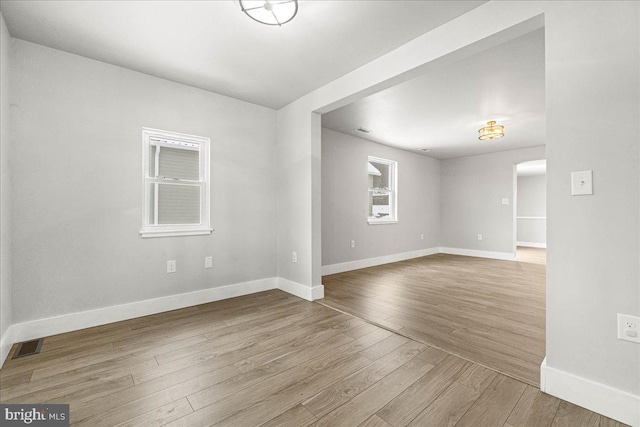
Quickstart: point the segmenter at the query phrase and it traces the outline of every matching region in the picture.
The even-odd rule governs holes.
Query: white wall
[[[9,166],[10,128],[10,105],[9,96],[11,53],[11,46],[12,40],[9,34],[3,18],[0,13],[0,173],[1,177],[0,190],[0,337],[3,337],[12,320],[11,251],[10,245],[11,239],[11,216],[10,183],[11,178]],[[0,353],[0,361],[4,358]],[[4,347],[0,352],[5,350]]]
[[[431,248],[439,246],[439,230],[440,168],[439,161],[422,155],[394,148],[349,135],[322,128],[322,262],[323,266]],[[398,224],[371,225],[367,224],[368,188],[368,178],[366,170],[368,155],[398,161]],[[350,240],[355,240],[356,248],[350,248]],[[420,234],[424,234],[424,240],[420,240]]]
[[[525,161],[545,159],[545,146],[539,146],[530,148],[506,151],[496,153],[443,160],[441,164],[441,246],[446,248],[465,249],[512,254],[514,241],[514,208],[513,204],[514,184],[514,165]],[[501,204],[504,197],[510,201],[508,205]],[[477,234],[482,234],[483,241],[477,240]]]
[[[578,388],[545,389],[577,404],[639,423],[637,407],[630,407],[640,394],[640,345],[616,340],[616,312],[640,315],[639,267],[640,261],[639,157],[638,153],[639,127],[640,4],[636,2],[540,1],[536,2],[488,2],[292,103],[278,112],[278,144],[284,167],[278,191],[279,200],[296,210],[279,213],[280,226],[292,220],[297,230],[278,242],[278,257],[282,264],[290,255],[291,247],[309,254],[310,263],[295,268],[296,277],[311,277],[315,284],[321,261],[316,242],[320,240],[320,219],[315,202],[320,196],[320,174],[314,174],[311,166],[318,160],[320,142],[311,118],[315,112],[326,112],[374,92],[414,77],[429,68],[502,42],[545,25],[546,64],[548,220],[547,323],[547,367],[582,384],[591,383],[594,399],[587,400]],[[570,197],[570,171],[594,169],[594,197]],[[612,409],[612,403],[621,395],[625,395],[624,410]],[[290,202],[302,196],[297,207]],[[569,384],[562,380],[557,387]]]
[[[618,340],[616,332],[616,313],[640,315],[640,212],[639,205],[640,183],[639,164],[640,118],[640,3],[636,2],[549,2],[549,11],[545,14],[546,36],[547,180],[548,245],[547,284],[547,365],[640,396],[640,345]],[[594,170],[594,196],[571,196],[571,171]]]
[[[531,176],[518,176],[517,181],[517,242],[532,243],[546,245],[546,202],[546,175],[533,175]]]
[[[275,111],[208,92],[16,39],[15,57],[12,63],[12,124],[15,129],[12,157],[14,169],[13,194],[13,270],[14,323],[18,322],[182,293],[275,276],[275,222],[276,200]],[[138,235],[141,224],[141,130],[142,126],[211,137],[212,225],[215,230],[213,235],[143,239]],[[166,275],[166,260],[177,260],[177,274]],[[215,268],[204,270],[204,258],[213,255]]]

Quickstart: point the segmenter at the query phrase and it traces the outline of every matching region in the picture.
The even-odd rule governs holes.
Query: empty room
[[[629,1],[330,1],[316,0],[138,1],[0,1],[0,425],[157,426],[640,426],[640,3]]]

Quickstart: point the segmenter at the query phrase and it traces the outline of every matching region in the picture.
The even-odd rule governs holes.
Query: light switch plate
[[[593,191],[592,170],[585,171],[572,172],[571,176],[572,180],[572,196],[581,195],[593,195]]]

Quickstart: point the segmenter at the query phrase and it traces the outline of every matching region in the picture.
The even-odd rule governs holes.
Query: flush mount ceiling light
[[[502,138],[504,135],[504,126],[500,125],[496,125],[496,121],[490,121],[486,124],[489,125],[478,130],[479,134],[479,140],[490,140]]]
[[[242,11],[255,21],[268,25],[280,26],[292,20],[298,12],[298,0],[239,0]]]

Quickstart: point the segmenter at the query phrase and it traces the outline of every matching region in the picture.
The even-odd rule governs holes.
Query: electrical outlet
[[[620,314],[620,312],[617,316],[618,324],[618,339],[629,341],[637,343],[640,343],[640,317],[628,315]]]
[[[424,240],[424,234],[421,234],[420,237],[421,240]]]
[[[509,205],[509,199],[507,198],[503,198],[501,202],[502,202],[502,205]]]
[[[292,261],[293,263],[297,263],[297,252],[292,252]]]
[[[208,256],[206,257],[205,258],[204,268],[206,269],[208,269],[212,268],[213,264],[213,260],[212,256]]]
[[[478,241],[482,241],[483,239],[483,235],[481,234],[477,234],[477,239]]]
[[[355,248],[355,240],[351,240],[350,242],[350,246],[351,248]]]
[[[175,273],[176,271],[176,260],[169,260],[171,261],[167,261],[167,273]]]

